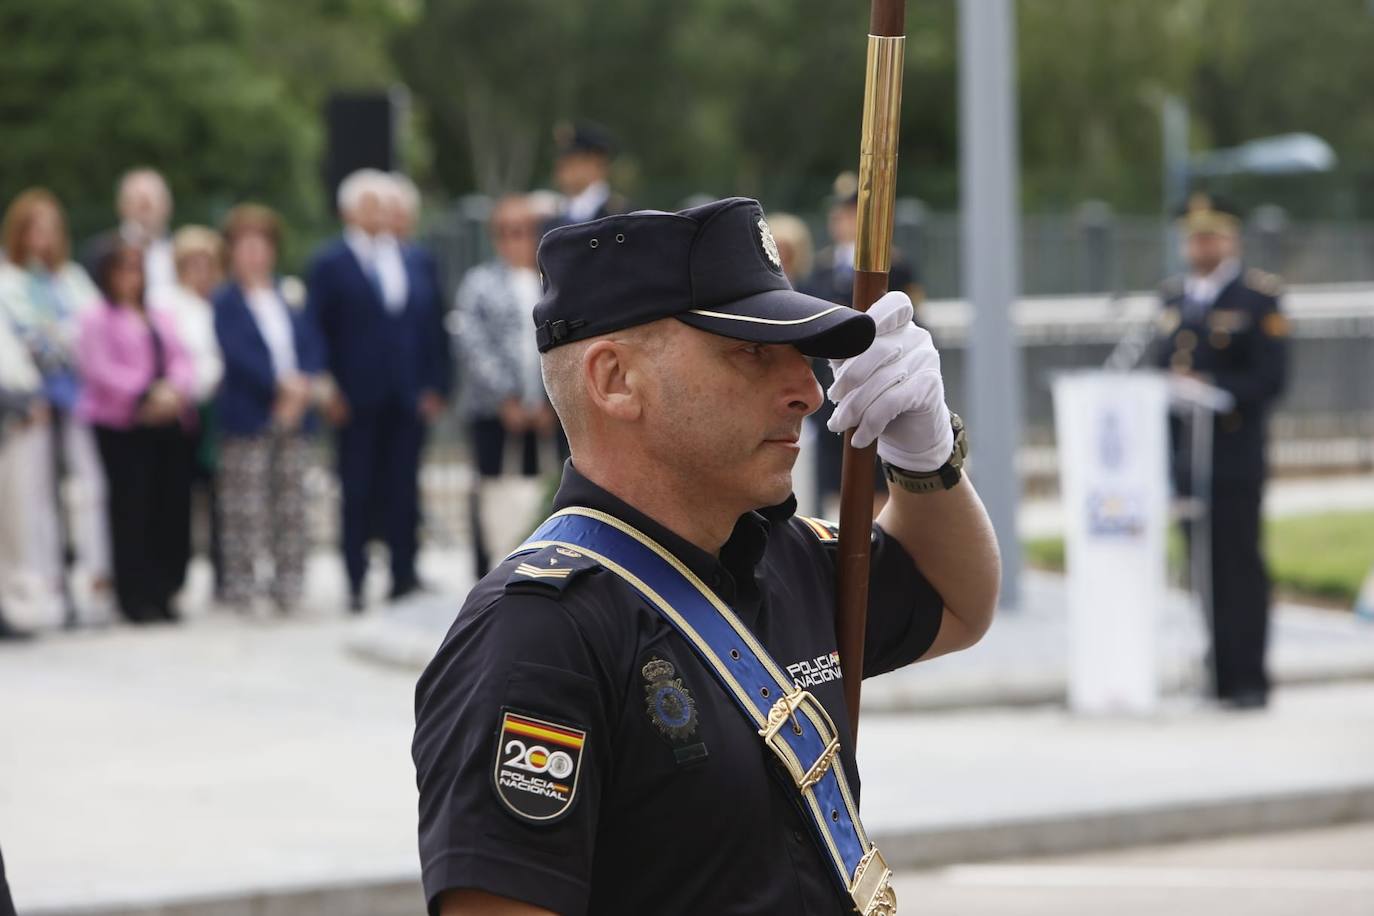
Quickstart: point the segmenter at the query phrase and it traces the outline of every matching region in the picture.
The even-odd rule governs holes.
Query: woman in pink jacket
[[[181,541],[189,535],[187,520],[179,516],[188,499],[177,488],[189,487],[180,432],[192,418],[194,370],[168,315],[146,309],[143,252],[136,247],[118,240],[98,255],[95,280],[106,301],[82,315],[78,344],[78,365],[84,381],[77,412],[94,427],[108,482],[109,514],[116,594],[122,614],[136,624],[177,619],[171,601],[182,572],[171,567],[186,554]]]

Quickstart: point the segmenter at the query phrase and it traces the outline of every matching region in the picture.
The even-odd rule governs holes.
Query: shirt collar
[[[356,226],[349,225],[345,227],[343,235],[346,243],[356,256],[366,264],[374,256],[374,238]]]
[[[855,254],[855,243],[846,243],[844,244],[836,245],[834,249],[834,265],[836,269],[845,270],[853,270]]]
[[[740,517],[731,536],[722,547],[719,560],[596,484],[580,473],[569,459],[565,464],[562,481],[554,499],[554,512],[572,506],[580,506],[605,512],[631,525],[668,550],[704,582],[718,591],[736,585],[746,587],[752,586],[755,567],[763,557],[772,524],[782,523],[795,514],[797,504],[794,496],[781,504],[746,513]],[[721,577],[723,571],[733,583]]]
[[[134,221],[125,221],[120,224],[118,232],[121,238],[128,243],[144,247],[160,246],[168,241],[166,234],[155,236],[150,235],[144,227]]]
[[[1185,282],[1186,291],[1190,299],[1209,305],[1218,298],[1222,290],[1240,274],[1240,261],[1234,257],[1221,262],[1212,272],[1204,276],[1190,275]]]
[[[592,219],[601,206],[609,200],[610,194],[609,184],[605,180],[595,182],[571,199],[568,204],[568,216],[578,222],[586,221]]]

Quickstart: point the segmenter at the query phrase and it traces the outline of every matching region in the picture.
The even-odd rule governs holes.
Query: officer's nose
[[[810,359],[794,347],[788,346],[785,350],[780,366],[780,372],[784,374],[786,381],[784,391],[789,411],[799,412],[804,416],[814,413],[822,403],[823,393],[812,368]]]

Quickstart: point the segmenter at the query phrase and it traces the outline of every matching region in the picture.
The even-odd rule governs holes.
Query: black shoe
[[[394,603],[413,595],[429,593],[433,591],[416,578],[392,587],[387,600]]]
[[[348,607],[349,612],[355,614],[360,614],[364,612],[365,608],[365,603],[361,594],[351,594],[349,598]]]
[[[2,616],[0,616],[0,641],[20,642],[32,640],[35,636],[32,632],[15,627],[11,624]]]
[[[1259,690],[1251,690],[1239,692],[1235,694],[1221,697],[1220,701],[1223,707],[1234,710],[1245,711],[1263,710],[1267,705],[1267,692]]]

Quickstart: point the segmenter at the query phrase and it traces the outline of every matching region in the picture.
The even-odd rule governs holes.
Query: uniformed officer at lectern
[[[1189,273],[1165,284],[1154,353],[1156,366],[1196,378],[1229,392],[1235,399],[1234,409],[1215,417],[1209,510],[1211,522],[1210,567],[1213,689],[1222,704],[1243,709],[1265,707],[1270,684],[1265,665],[1270,612],[1270,584],[1261,550],[1261,502],[1266,469],[1267,416],[1285,387],[1289,325],[1280,308],[1281,283],[1276,276],[1242,266],[1241,221],[1233,207],[1203,194],[1194,194],[1180,219]],[[1188,458],[1191,450],[1185,427],[1172,423],[1175,485],[1183,495],[1194,493],[1196,484]]]
[[[735,197],[676,213],[642,211],[564,227],[547,234],[538,255],[546,289],[533,314],[547,387],[573,451],[551,516],[522,547],[475,586],[417,688],[415,744],[424,889],[431,914],[497,913],[886,916],[897,911],[888,868],[858,821],[859,782],[843,695],[843,678],[870,676],[973,645],[990,626],[1000,572],[995,540],[983,506],[961,467],[966,451],[962,424],[946,409],[938,355],[901,292],[886,295],[867,315],[792,291],[759,204]],[[841,671],[834,626],[836,527],[794,514],[791,477],[803,419],[822,402],[808,356],[835,360],[833,429],[853,428],[859,445],[876,440],[895,493],[872,529],[871,600],[863,671]]]

